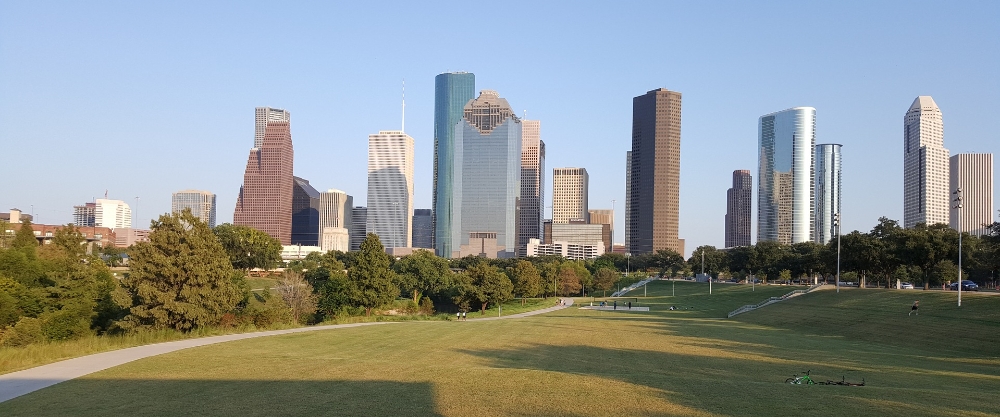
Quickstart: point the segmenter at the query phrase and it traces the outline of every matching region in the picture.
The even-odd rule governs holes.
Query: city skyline
[[[107,190],[131,204],[137,195],[135,227],[147,227],[150,219],[169,211],[170,192],[189,187],[218,192],[219,223],[230,221],[253,127],[246,122],[248,109],[266,104],[296,112],[296,173],[321,188],[337,187],[357,196],[357,205],[366,205],[364,178],[365,136],[380,127],[399,124],[399,80],[407,79],[407,130],[415,139],[415,207],[431,207],[433,75],[450,70],[472,70],[483,84],[515,98],[516,112],[546,122],[547,166],[587,166],[591,176],[591,206],[624,205],[622,155],[628,148],[630,97],[657,86],[685,92],[680,232],[691,249],[701,244],[722,245],[723,228],[719,226],[731,169],[755,166],[754,119],[768,111],[808,102],[822,113],[817,136],[820,141],[844,143],[852,156],[844,161],[844,231],[869,230],[880,216],[903,220],[899,119],[901,109],[919,95],[931,95],[948,115],[947,146],[953,153],[1000,152],[1000,141],[986,122],[999,101],[998,86],[983,75],[997,66],[997,54],[968,49],[969,40],[998,38],[997,4],[960,5],[934,11],[872,3],[853,8],[830,4],[800,5],[793,20],[781,5],[738,5],[720,11],[708,4],[607,5],[571,17],[549,4],[510,26],[537,39],[567,40],[525,44],[520,58],[498,62],[473,52],[485,40],[456,38],[450,55],[430,53],[440,48],[429,27],[410,20],[432,16],[423,8],[408,4],[380,17],[396,25],[371,35],[359,25],[376,11],[369,6],[292,6],[266,12],[247,5],[208,5],[200,15],[182,14],[168,6],[153,6],[155,14],[101,6],[64,5],[65,13],[50,14],[33,4],[9,4],[0,30],[6,39],[23,39],[1,51],[3,71],[0,138],[11,143],[25,143],[49,149],[53,166],[120,156],[119,175],[71,177],[56,168],[8,185],[0,195],[0,206],[19,207],[46,224],[71,222],[71,207]],[[656,30],[640,25],[666,13],[680,18],[670,33],[683,36],[669,57],[652,57],[650,65],[622,70],[621,63],[647,49]],[[920,46],[937,54],[916,73],[905,68],[913,53],[897,46],[908,43],[905,27],[930,24],[943,30]],[[288,34],[286,39],[256,39],[246,21],[267,21]],[[752,54],[753,45],[781,42],[789,47],[777,60]],[[100,114],[115,114],[127,121],[93,129],[78,129]],[[190,30],[166,37],[159,20],[183,23]],[[470,11],[447,10],[434,19],[467,20]],[[404,58],[408,65],[372,69],[371,62]],[[28,161],[11,160],[10,169],[29,173]],[[321,161],[338,154],[345,162],[333,169]],[[261,62],[256,53],[266,47],[277,56]],[[787,38],[788,31],[809,30],[809,38]],[[607,28],[592,34],[578,31],[581,25]],[[305,16],[322,17],[339,25],[320,24]],[[625,227],[616,227],[616,241],[621,243]],[[191,102],[198,102],[197,118],[191,118]],[[505,39],[499,34],[487,34],[488,41]],[[781,84],[761,83],[762,79],[779,79]],[[359,39],[355,44],[334,39]],[[587,65],[573,64],[586,56]],[[616,222],[624,225],[621,209]]]

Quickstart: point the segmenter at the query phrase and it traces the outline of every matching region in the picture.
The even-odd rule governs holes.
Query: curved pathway
[[[188,348],[253,338],[306,332],[375,325],[396,324],[403,322],[370,322],[350,324],[315,326],[290,329],[216,336],[167,342],[128,348],[84,356],[11,373],[0,375],[0,403],[55,384],[137,360]],[[513,315],[500,317],[473,319],[469,321],[479,321],[520,318],[560,310],[572,304],[573,299],[564,299],[567,304]]]

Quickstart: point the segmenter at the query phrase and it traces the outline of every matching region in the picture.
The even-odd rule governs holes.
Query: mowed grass
[[[263,338],[196,348],[137,361],[0,403],[0,415],[372,415],[644,415],[963,415],[976,416],[1000,414],[1000,336],[1000,296],[966,294],[961,309],[948,310],[955,293],[871,290],[819,291],[730,319],[721,318],[731,309],[790,291],[796,287],[761,286],[717,285],[709,296],[707,284],[676,282],[677,297],[670,297],[671,282],[653,282],[647,297],[638,301],[653,308],[649,313],[596,311],[573,308],[523,319],[480,322],[426,321]],[[816,379],[866,380],[866,387],[796,386],[783,383],[786,377],[810,369]],[[920,317],[905,316],[914,295],[922,301]],[[669,312],[671,304],[685,309]]]

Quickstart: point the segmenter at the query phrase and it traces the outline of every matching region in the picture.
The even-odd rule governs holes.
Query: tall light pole
[[[834,225],[836,229],[837,235],[837,257],[836,280],[836,290],[839,294],[840,271],[841,253],[841,220],[839,212],[834,215]]]
[[[958,258],[958,273],[957,292],[958,290],[957,306],[961,306],[962,276],[962,217],[961,219],[962,213],[961,211],[963,206],[962,199],[962,188],[958,186],[957,190],[952,194],[957,196],[953,201],[958,203],[952,208],[958,210],[958,231],[959,235]]]
[[[701,271],[703,276],[705,276],[705,264],[704,249],[700,249],[701,255]],[[712,294],[712,281],[711,277],[708,277],[709,286],[710,290],[710,294]]]

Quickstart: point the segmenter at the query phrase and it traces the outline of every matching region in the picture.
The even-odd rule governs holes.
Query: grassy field
[[[875,290],[818,291],[730,319],[721,318],[731,310],[796,288],[759,285],[751,294],[749,286],[717,285],[709,297],[706,284],[677,282],[675,297],[671,297],[671,282],[655,282],[639,304],[652,307],[649,313],[570,309],[524,319],[483,322],[429,321],[262,338],[191,349],[142,360],[76,379],[0,404],[0,415],[231,415],[248,416],[318,414],[327,415],[685,415],[922,415],[979,416],[1000,414],[1000,296],[965,294],[962,309],[952,308],[955,293]],[[788,376],[810,369],[816,379],[866,380],[866,387],[795,386],[782,383]],[[912,299],[921,299],[921,316],[906,317]],[[683,309],[667,311],[671,304]]]

